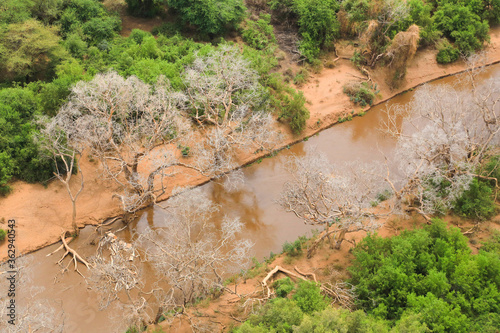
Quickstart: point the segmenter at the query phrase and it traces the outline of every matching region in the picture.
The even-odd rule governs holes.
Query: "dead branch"
[[[302,272],[296,267],[298,266],[294,266],[294,268],[299,274],[304,276],[304,277],[308,276],[312,276],[314,281],[317,282],[318,282],[316,278],[316,275],[313,273],[308,273]]]

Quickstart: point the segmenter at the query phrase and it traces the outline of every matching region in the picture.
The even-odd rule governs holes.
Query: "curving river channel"
[[[315,146],[320,151],[326,153],[330,160],[337,162],[357,160],[365,162],[383,159],[381,152],[390,156],[395,146],[395,140],[384,136],[377,128],[381,125],[384,115],[383,109],[392,103],[403,104],[411,100],[413,93],[409,92],[395,97],[389,101],[374,107],[364,117],[356,117],[351,121],[336,125],[305,141],[283,150],[276,156],[244,168],[245,184],[242,189],[229,193],[224,190],[222,186],[215,183],[207,183],[202,188],[212,200],[220,205],[222,213],[232,216],[239,216],[245,224],[244,235],[255,243],[254,254],[259,260],[273,252],[280,252],[284,241],[291,241],[311,231],[313,227],[305,225],[293,215],[282,211],[274,202],[288,176],[283,167],[284,159],[291,154],[300,155],[307,155],[307,148]],[[61,275],[59,266],[54,264],[59,258],[60,253],[49,257],[45,256],[56,249],[56,244],[25,256],[33,267],[32,285],[43,287],[42,292],[37,295],[37,299],[47,299],[57,311],[62,310],[65,318],[64,331],[73,333],[88,332],[124,332],[126,327],[117,308],[109,308],[105,311],[99,311],[96,294],[88,289],[85,280],[71,269],[68,273]],[[162,209],[146,209],[140,213],[137,219],[117,235],[126,240],[130,238],[131,230],[139,232],[147,227],[153,227],[162,221]],[[96,248],[88,243],[93,238],[94,228],[88,227],[81,231],[81,236],[70,245],[82,255],[92,256]],[[488,68],[483,74],[484,78],[500,75],[500,65],[495,65]],[[435,81],[430,84],[445,84],[457,79],[449,77]],[[121,226],[113,226],[115,230]]]

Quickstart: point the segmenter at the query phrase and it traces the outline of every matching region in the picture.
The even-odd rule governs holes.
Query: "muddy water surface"
[[[383,109],[389,104],[396,103],[400,104],[409,102],[413,95],[412,91],[398,96],[385,103],[372,108],[364,117],[356,117],[351,121],[337,125],[283,151],[273,158],[267,158],[243,169],[246,178],[244,187],[237,191],[227,192],[220,184],[208,183],[202,187],[209,197],[220,205],[222,213],[232,216],[239,216],[245,224],[244,235],[255,243],[254,254],[260,260],[271,252],[277,253],[281,251],[282,244],[286,241],[293,241],[299,236],[310,232],[314,227],[305,225],[291,214],[281,211],[274,202],[288,176],[283,167],[284,160],[292,154],[305,155],[310,147],[315,147],[326,154],[332,162],[338,162],[358,160],[364,162],[382,160],[384,155],[390,156],[395,146],[395,140],[384,136],[377,128],[381,126],[384,119]],[[53,264],[59,259],[61,252],[50,257],[45,256],[58,246],[51,246],[27,256],[34,268],[32,284],[44,287],[44,291],[36,297],[48,299],[56,309],[64,311],[65,325],[65,332],[124,332],[126,327],[117,308],[99,311],[96,294],[89,290],[84,279],[70,269],[69,273],[61,275],[59,266]],[[141,212],[139,217],[118,235],[126,240],[130,239],[131,231],[140,232],[148,227],[160,226],[163,220],[161,209],[149,209]],[[96,235],[93,227],[87,227],[71,245],[81,254],[88,257],[94,254],[95,247],[88,244]],[[500,64],[489,68],[484,76],[500,76]],[[432,83],[449,83],[455,81],[456,77],[449,77]],[[149,276],[153,276],[151,269],[146,267]],[[85,267],[80,269],[85,273]],[[122,227],[117,225],[114,229]]]

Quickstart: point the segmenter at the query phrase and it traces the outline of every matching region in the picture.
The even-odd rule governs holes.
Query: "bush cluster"
[[[366,82],[354,82],[344,85],[343,89],[344,93],[348,95],[350,99],[353,103],[358,104],[363,107],[368,105],[372,105],[376,97],[379,92],[376,85],[374,86]]]
[[[431,225],[421,229],[410,231],[404,231],[401,235],[390,238],[382,238],[376,235],[367,236],[354,250],[355,259],[350,270],[352,277],[351,281],[356,287],[358,297],[357,304],[369,314],[395,323],[409,316],[417,316],[432,332],[494,332],[500,323],[500,253],[497,246],[484,247],[477,255],[472,255],[465,238],[458,228],[447,228],[443,221],[435,219]]]
[[[319,56],[321,50],[331,48],[331,43],[339,34],[339,25],[336,14],[339,8],[338,2],[334,0],[288,0],[284,1],[278,0],[271,0],[269,3],[271,9],[279,13],[279,19],[288,20],[296,23],[302,38],[300,42],[299,49],[301,53],[307,60],[311,62]]]

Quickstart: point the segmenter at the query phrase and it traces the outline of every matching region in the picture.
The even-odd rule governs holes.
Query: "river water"
[[[336,125],[305,141],[283,150],[276,156],[244,168],[245,185],[237,191],[227,192],[221,185],[212,182],[202,186],[203,191],[214,201],[220,205],[222,213],[232,216],[239,216],[245,225],[244,235],[255,243],[253,255],[260,260],[271,252],[280,253],[284,241],[293,241],[299,236],[311,232],[312,227],[305,225],[291,213],[284,213],[274,202],[288,176],[283,167],[283,160],[292,154],[305,156],[311,146],[326,154],[332,162],[338,162],[358,160],[364,162],[382,160],[384,155],[390,156],[395,146],[395,140],[385,136],[378,130],[384,118],[384,110],[390,103],[404,104],[411,100],[413,93],[409,92],[395,97],[389,101],[373,108],[362,117],[356,117],[351,121]],[[88,289],[86,281],[71,269],[63,275],[59,274],[61,269],[55,262],[59,259],[61,252],[49,257],[45,256],[58,246],[54,245],[25,256],[33,268],[32,284],[45,288],[35,298],[48,300],[57,311],[63,310],[65,332],[77,333],[84,332],[125,332],[126,326],[116,308],[110,308],[105,311],[99,311],[96,294]],[[146,209],[140,213],[137,219],[118,235],[126,240],[130,238],[130,230],[140,232],[148,227],[154,227],[162,222],[162,209]],[[92,256],[96,248],[88,244],[95,236],[94,227],[86,227],[71,246],[84,256]],[[487,77],[500,75],[500,64],[487,69],[483,76]],[[455,81],[454,76],[432,82],[432,84],[445,84]],[[84,267],[80,269],[85,273]]]

